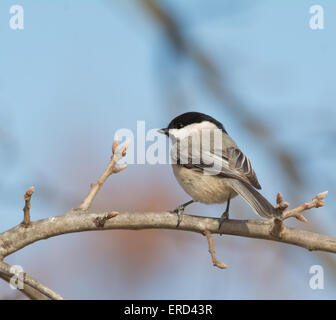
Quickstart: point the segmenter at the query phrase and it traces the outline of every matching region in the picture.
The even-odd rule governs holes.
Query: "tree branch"
[[[70,211],[69,213],[32,222],[28,228],[24,228],[17,226],[0,234],[0,260],[34,242],[63,234],[87,231],[108,230],[119,230],[126,229],[130,230],[151,229],[168,229],[178,231],[189,231],[203,234],[207,230],[213,234],[218,234],[218,230],[219,222],[217,218],[210,218],[197,216],[185,215],[178,229],[176,229],[176,214],[168,212],[127,212],[119,213],[113,218],[106,220],[103,226],[96,224],[97,218],[104,218],[107,213],[88,213],[85,211]],[[287,228],[281,238],[272,235],[270,231],[272,227],[273,221],[259,220],[230,220],[224,221],[219,234],[224,234],[269,240],[295,245],[311,250],[316,250],[336,253],[336,238],[307,231],[293,228]]]
[[[126,151],[130,142],[128,141],[120,148],[118,148],[118,142],[115,138],[112,148],[112,155],[109,163],[106,169],[96,184],[92,184],[90,192],[77,209],[73,209],[68,215],[80,211],[87,211],[90,207],[98,192],[104,183],[111,174],[120,172],[127,167],[127,164],[120,166],[116,166],[117,162],[126,155]],[[32,299],[43,299],[47,298],[59,300],[64,298],[59,295],[36,280],[24,273],[22,281],[26,284],[26,288],[19,289]],[[26,192],[24,196],[25,201],[25,205],[23,209],[24,215],[24,219],[22,223],[16,227],[20,234],[24,236],[27,230],[22,230],[22,228],[27,229],[31,227],[30,216],[30,211],[31,205],[30,203],[31,197],[34,192],[34,187],[30,187]],[[2,261],[6,254],[4,256],[0,255],[0,277],[9,283],[13,275],[11,272],[11,266]],[[109,213],[105,213],[101,215],[100,214],[93,219],[95,226],[100,229],[103,228],[106,222],[117,215],[117,212],[111,212]],[[12,240],[4,239],[6,240],[1,240],[1,248],[6,249],[11,248]],[[48,230],[42,230],[40,236],[48,238],[54,235],[48,235]],[[30,243],[37,241],[31,239],[27,241]],[[50,223],[54,221],[55,217],[50,218]],[[59,234],[67,233],[67,232],[62,232]],[[23,247],[27,245],[24,243]]]
[[[126,212],[122,213],[114,212],[92,213],[87,212],[101,187],[111,174],[119,172],[124,169],[126,165],[116,167],[117,162],[125,155],[129,142],[125,143],[123,147],[118,149],[118,143],[114,140],[111,159],[106,169],[99,179],[97,183],[92,185],[89,193],[78,208],[74,209],[62,215],[39,220],[34,222],[30,222],[30,198],[35,189],[29,188],[25,195],[26,204],[24,210],[25,214],[24,223],[0,234],[0,277],[9,282],[11,277],[10,266],[1,260],[7,256],[37,241],[69,233],[88,231],[127,229],[131,230],[150,229],[169,229],[177,231],[189,231],[204,234],[207,238],[213,265],[223,269],[226,265],[217,260],[213,245],[212,234],[224,234],[275,241],[295,245],[311,250],[317,250],[336,253],[336,238],[298,229],[284,227],[283,221],[291,216],[303,221],[307,221],[300,213],[313,207],[317,208],[324,205],[324,198],[328,192],[320,193],[310,202],[291,210],[285,211],[289,205],[284,202],[280,193],[277,197],[277,207],[281,212],[280,218],[268,220],[227,220],[223,222],[219,233],[219,219],[196,216],[186,215],[177,230],[176,225],[176,214],[168,212]],[[64,299],[59,295],[25,274],[24,281],[26,289],[22,291],[29,297],[38,299],[43,298]]]
[[[17,290],[21,291],[29,297],[28,298],[41,300],[41,299],[64,300],[64,298],[38,281],[29,276],[27,273],[23,272],[22,277],[20,277],[19,281],[23,281],[24,284],[22,290],[18,285]],[[9,282],[13,276],[16,276],[15,273],[11,272],[12,266],[2,261],[0,263],[0,277]]]
[[[23,289],[17,289],[29,298],[33,300],[49,300],[49,298],[42,294],[32,287],[26,284]],[[0,271],[0,278],[9,283],[11,277],[7,275]]]

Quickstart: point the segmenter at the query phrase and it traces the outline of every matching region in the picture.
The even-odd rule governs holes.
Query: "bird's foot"
[[[177,228],[178,228],[182,220],[182,218],[184,211],[185,207],[182,205],[179,206],[175,209],[172,211],[170,212],[172,213],[176,213],[178,217],[178,221],[176,227]]]
[[[220,231],[222,225],[224,221],[228,220],[229,218],[229,212],[227,211],[225,211],[219,219],[219,226],[218,230]]]

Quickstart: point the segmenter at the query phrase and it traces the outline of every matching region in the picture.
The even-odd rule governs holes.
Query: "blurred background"
[[[174,0],[83,1],[1,0],[0,8],[0,233],[22,222],[23,194],[31,185],[35,186],[31,214],[34,220],[60,214],[78,205],[104,169],[109,159],[114,133],[121,128],[136,130],[136,120],[146,120],[146,130],[164,127],[174,116],[187,111],[205,112],[218,119],[252,161],[266,197],[274,203],[278,190],[293,207],[309,200],[319,192],[329,190],[325,207],[307,212],[308,224],[288,220],[287,225],[336,236],[335,217],[335,107],[336,1],[321,0],[317,3],[324,8],[324,30],[311,30],[309,8],[316,2],[304,0],[293,1],[239,0],[184,1]],[[7,263],[21,265],[25,271],[67,298],[74,299],[335,299],[336,285],[336,258],[330,253],[311,252],[301,248],[278,243],[230,236],[214,236],[217,258],[227,264],[229,269],[220,270],[212,266],[206,238],[188,232],[147,230],[90,232],[60,236],[33,244],[8,257]],[[169,165],[132,165],[124,171],[110,178],[95,200],[92,211],[115,210],[143,211],[172,209],[189,199],[177,183]],[[226,206],[194,204],[186,209],[186,213],[219,217]],[[238,219],[258,218],[240,197],[232,202],[231,217]],[[21,4],[24,10],[24,30],[9,29],[10,6]],[[311,265],[321,265],[324,269],[324,290],[312,290],[309,286]],[[23,295],[10,289],[8,284],[0,280],[0,299],[23,299]]]

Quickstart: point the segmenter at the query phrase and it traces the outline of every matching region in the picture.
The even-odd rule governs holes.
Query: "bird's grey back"
[[[249,184],[258,189],[261,188],[255,173],[249,160],[239,148],[231,137],[222,130],[216,128],[213,129],[192,130],[189,135],[181,139],[176,139],[171,150],[171,156],[173,163],[181,165],[192,170],[202,171],[206,174],[213,175],[220,175],[224,177],[235,178]]]

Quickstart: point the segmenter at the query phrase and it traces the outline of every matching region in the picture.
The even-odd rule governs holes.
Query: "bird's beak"
[[[168,135],[168,128],[165,128],[157,130],[159,133],[163,134]]]

